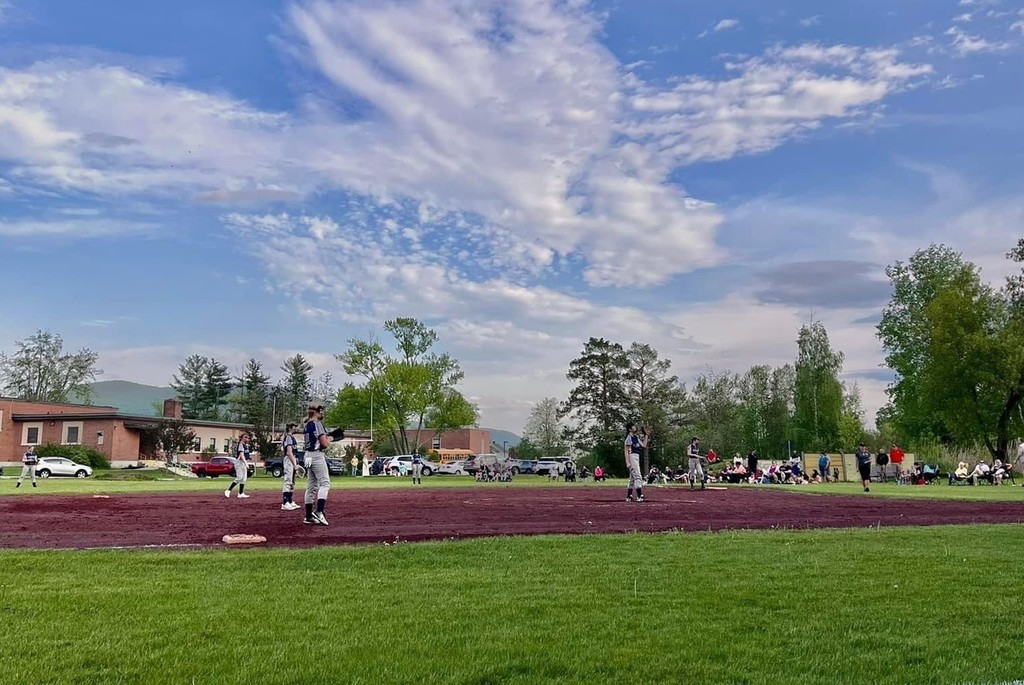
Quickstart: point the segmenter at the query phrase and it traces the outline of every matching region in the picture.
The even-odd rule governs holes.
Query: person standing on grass
[[[283,482],[281,510],[290,511],[301,507],[293,501],[294,481],[298,466],[295,454],[297,443],[294,434],[297,424],[288,422],[282,441],[283,461]]]
[[[423,461],[422,456],[418,453],[414,453],[412,460],[412,478],[413,484],[422,484],[422,477]]]
[[[701,458],[699,450],[699,437],[693,436],[687,451],[689,459],[689,472],[690,490],[694,489],[695,479],[699,479],[701,491],[705,489],[704,474],[701,464]]]
[[[624,444],[624,453],[626,465],[629,472],[629,482],[627,491],[626,502],[634,502],[634,490],[636,494],[636,502],[645,502],[642,489],[644,481],[640,469],[640,457],[643,449],[647,447],[649,437],[645,432],[642,437],[637,435],[637,428],[635,423],[629,422],[627,426],[627,433]]]
[[[247,481],[248,473],[248,464],[250,457],[249,436],[246,432],[240,436],[235,453],[235,457],[231,459],[235,470],[235,477],[228,489],[224,493],[225,497],[229,498],[232,491],[237,485],[238,493],[237,498],[249,498],[249,495],[244,493],[245,485]]]
[[[830,458],[826,452],[822,451],[818,460],[818,470],[821,475],[822,481],[827,483],[829,479],[828,476],[831,463]]]
[[[310,403],[304,426],[305,467],[307,471],[307,486],[305,492],[305,514],[303,524],[328,526],[324,511],[331,484],[324,450],[330,443],[330,438],[322,423],[324,407],[316,403]]]
[[[27,476],[31,478],[32,486],[37,488],[37,483],[35,469],[39,462],[38,457],[34,451],[34,447],[30,446],[28,451],[24,453],[22,462],[23,464],[22,470],[16,484],[16,489],[21,487],[23,481]]]
[[[861,443],[855,455],[863,487],[865,492],[869,492],[870,488],[871,454],[864,443]]]

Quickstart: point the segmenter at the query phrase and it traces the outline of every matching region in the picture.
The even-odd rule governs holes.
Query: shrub
[[[110,469],[110,463],[104,454],[92,448],[82,445],[59,445],[50,443],[37,447],[35,451],[39,457],[62,457],[91,467],[95,469]]]

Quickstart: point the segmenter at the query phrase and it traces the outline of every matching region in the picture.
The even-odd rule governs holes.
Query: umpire
[[[331,439],[322,423],[324,407],[317,403],[310,403],[304,426],[305,467],[307,472],[307,483],[304,500],[305,504],[305,524],[328,526],[324,511],[330,487],[330,478],[324,449],[330,444]]]

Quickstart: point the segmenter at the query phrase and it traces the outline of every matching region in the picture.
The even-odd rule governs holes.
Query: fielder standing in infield
[[[293,434],[298,425],[294,423],[289,423],[282,438],[283,466],[283,482],[281,510],[288,511],[300,508],[298,504],[293,501],[294,482],[298,466],[295,455],[297,443]]]
[[[634,489],[636,494],[636,502],[645,502],[642,490],[644,480],[640,468],[640,456],[643,449],[647,447],[649,436],[645,430],[642,437],[638,436],[635,423],[629,422],[627,426],[627,433],[624,444],[624,454],[627,467],[629,471],[629,483],[625,502],[634,501]]]
[[[248,462],[251,460],[249,442],[249,434],[243,433],[240,437],[236,449],[236,456],[232,459],[235,470],[235,477],[228,489],[224,493],[225,497],[229,498],[232,490],[237,486],[238,490],[237,498],[249,498],[249,495],[245,494],[244,491],[248,475]]]
[[[304,424],[305,467],[307,472],[307,483],[304,500],[305,504],[305,515],[304,524],[329,526],[324,511],[331,483],[324,449],[330,444],[331,440],[322,423],[324,407],[317,403],[309,403],[308,414]]]
[[[27,477],[31,477],[32,487],[37,487],[36,475],[35,470],[38,464],[38,458],[34,450],[34,447],[30,447],[28,451],[24,453],[22,462],[23,464],[21,473],[16,484],[16,489],[21,487],[23,480]]]
[[[688,447],[689,469],[688,473],[690,482],[690,490],[694,489],[695,480],[699,479],[701,491],[705,489],[704,476],[699,448],[699,437],[693,436]]]

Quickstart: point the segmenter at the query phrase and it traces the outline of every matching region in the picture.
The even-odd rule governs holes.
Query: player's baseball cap
[[[317,402],[310,402],[307,409],[321,411],[325,408],[323,405]]]

